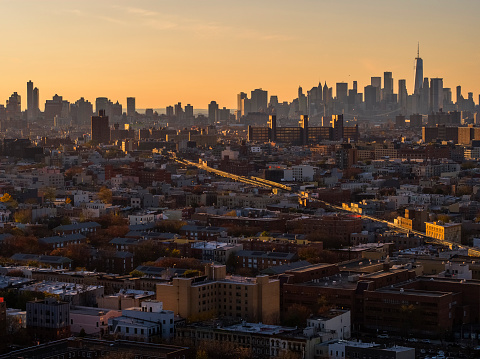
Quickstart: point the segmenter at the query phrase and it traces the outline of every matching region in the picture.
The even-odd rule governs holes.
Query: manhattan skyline
[[[391,71],[395,79],[406,79],[407,92],[412,94],[414,85],[414,61],[419,41],[420,55],[424,60],[424,77],[444,77],[444,86],[452,88],[460,84],[465,92],[473,92],[475,99],[480,91],[480,86],[474,75],[477,71],[480,52],[476,47],[465,45],[475,43],[475,15],[480,9],[480,4],[467,1],[448,2],[444,1],[388,3],[373,1],[358,3],[349,0],[341,3],[303,1],[295,3],[265,1],[260,4],[247,1],[240,4],[211,1],[199,3],[187,1],[181,5],[164,2],[140,1],[133,6],[127,1],[68,1],[17,2],[1,1],[6,18],[4,30],[16,28],[15,24],[22,23],[22,28],[5,38],[2,77],[0,92],[5,99],[14,91],[26,97],[25,83],[31,78],[40,89],[40,104],[57,93],[70,101],[83,97],[91,100],[102,95],[122,101],[129,96],[136,96],[138,108],[161,108],[176,102],[190,103],[196,108],[204,108],[212,99],[229,108],[236,108],[236,93],[253,88],[263,88],[287,102],[294,98],[299,85],[308,88],[326,82],[331,86],[337,82],[358,81],[359,86],[369,85],[371,76],[381,76],[384,71]],[[447,25],[462,21],[461,33]]]

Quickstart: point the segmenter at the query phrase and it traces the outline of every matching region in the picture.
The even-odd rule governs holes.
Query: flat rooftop
[[[259,323],[248,323],[244,322],[238,324],[221,328],[221,329],[231,331],[249,333],[258,333],[272,335],[296,331],[298,328],[291,327],[287,327],[275,325],[270,325]]]

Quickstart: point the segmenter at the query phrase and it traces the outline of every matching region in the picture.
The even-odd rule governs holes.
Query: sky
[[[359,90],[369,84],[371,76],[383,76],[384,70],[393,72],[395,93],[399,79],[406,79],[408,92],[412,92],[414,77],[414,61],[419,41],[425,77],[444,77],[444,87],[451,87],[455,101],[455,87],[460,84],[465,98],[472,91],[476,103],[480,89],[480,49],[478,45],[480,0],[262,0],[135,0],[0,0],[2,47],[0,54],[0,103],[4,103],[15,90],[22,96],[22,107],[26,106],[26,82],[31,79],[39,90],[41,103],[57,94],[72,103],[82,96],[94,103],[96,97],[107,97],[126,106],[126,97],[136,97],[137,108],[160,108],[180,102],[204,109],[213,99],[222,107],[236,109],[236,94],[262,88],[283,101],[295,99],[299,85],[305,92],[322,81],[335,89],[335,83],[358,81]]]

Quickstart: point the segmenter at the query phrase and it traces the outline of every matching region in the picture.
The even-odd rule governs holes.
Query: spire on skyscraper
[[[419,41],[418,43],[417,52],[417,56],[415,60],[415,82],[414,92],[415,94],[419,94],[421,89],[423,85],[423,61],[421,57],[420,59],[419,52]]]

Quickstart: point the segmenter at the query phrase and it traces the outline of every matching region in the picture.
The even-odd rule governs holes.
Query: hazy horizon
[[[478,31],[477,18],[480,8],[480,2],[435,0],[394,2],[377,0],[361,1],[346,0],[342,2],[302,0],[294,3],[286,1],[239,2],[185,0],[181,3],[149,0],[137,1],[133,7],[131,1],[92,1],[32,0],[18,1],[0,0],[4,17],[2,25],[5,33],[2,75],[0,86],[0,100],[2,104],[16,90],[22,97],[22,108],[26,107],[26,82],[31,79],[40,91],[40,107],[56,93],[71,102],[83,97],[92,102],[103,95],[126,106],[126,97],[135,96],[138,108],[162,108],[179,102],[192,104],[196,108],[205,108],[212,99],[222,107],[236,109],[236,94],[262,88],[283,101],[290,101],[296,97],[298,86],[302,86],[305,92],[322,81],[335,89],[335,83],[358,81],[359,91],[369,84],[371,76],[383,76],[384,70],[393,72],[395,93],[399,79],[406,79],[408,92],[412,93],[414,78],[414,58],[420,41],[420,55],[424,60],[424,77],[444,77],[444,86],[452,89],[461,84],[464,96],[471,91],[476,99],[480,90],[477,79],[480,50],[474,45]],[[458,31],[452,24],[462,24]]]

